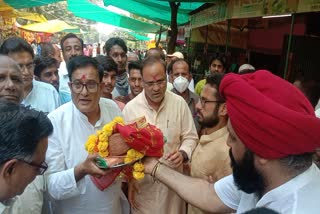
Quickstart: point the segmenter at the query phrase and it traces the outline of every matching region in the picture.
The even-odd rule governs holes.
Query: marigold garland
[[[103,130],[98,130],[96,134],[92,135],[89,136],[85,146],[86,151],[90,154],[98,153],[102,158],[108,157],[109,154],[108,149],[109,144],[108,140],[109,138],[113,133],[114,128],[116,124],[119,124],[124,125],[124,121],[122,117],[115,117],[111,122],[105,125],[102,129]],[[124,159],[124,163],[130,163],[143,158],[144,154],[138,151],[133,149],[129,149],[127,152],[126,156]],[[137,180],[139,180],[144,178],[144,165],[139,161],[140,162],[136,162],[133,166],[133,173],[132,171],[133,177]]]

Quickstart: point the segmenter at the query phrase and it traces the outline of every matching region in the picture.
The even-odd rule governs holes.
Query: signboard
[[[196,14],[190,16],[191,29],[192,28],[196,28],[207,25],[213,23],[215,23],[226,20],[226,2],[220,2],[211,7],[204,10]]]
[[[298,8],[297,9],[297,13],[310,12],[320,11],[320,0],[299,0]]]
[[[299,0],[273,0],[269,1],[265,1],[263,13],[264,16],[276,15],[287,14],[295,13]],[[301,3],[301,0],[300,1]]]

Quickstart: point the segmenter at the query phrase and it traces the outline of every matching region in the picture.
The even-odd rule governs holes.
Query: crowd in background
[[[60,44],[42,43],[34,47],[21,38],[13,37],[3,41],[0,50],[0,98],[9,101],[1,104],[0,122],[19,127],[12,130],[23,130],[24,138],[10,139],[0,131],[2,144],[11,141],[17,143],[18,153],[4,158],[3,153],[12,149],[8,146],[1,148],[0,213],[142,213],[199,214],[208,212],[243,213],[257,207],[268,207],[280,213],[301,213],[304,208],[313,214],[318,205],[310,205],[308,200],[320,194],[320,184],[317,180],[320,172],[313,163],[319,164],[318,156],[320,120],[315,117],[315,112],[319,118],[320,110],[316,110],[320,95],[320,84],[308,81],[300,77],[292,84],[266,71],[256,71],[254,65],[244,64],[239,67],[237,74],[226,74],[227,65],[223,56],[217,55],[208,60],[210,74],[196,83],[191,72],[199,64],[195,61],[192,66],[181,52],[166,54],[161,49],[153,48],[146,51],[128,49],[125,41],[120,38],[111,38],[103,44],[85,45],[77,35],[70,33],[62,38]],[[98,168],[96,162],[97,155],[88,155],[84,148],[87,138],[117,116],[122,116],[128,124],[142,117],[160,129],[166,138],[163,157],[159,159],[147,159],[145,168],[146,176],[142,181],[118,178],[107,188],[102,191],[95,186],[90,177],[112,176],[109,171]],[[33,147],[25,149],[21,143],[25,139],[33,141]],[[20,164],[26,164],[24,174],[16,173]],[[26,118],[25,114],[34,119],[23,124],[18,117]],[[125,152],[127,148],[122,141],[118,149]],[[34,140],[32,135],[40,135]],[[10,124],[7,117],[13,118]],[[30,126],[29,132],[23,129]],[[36,117],[36,111],[42,112]]]

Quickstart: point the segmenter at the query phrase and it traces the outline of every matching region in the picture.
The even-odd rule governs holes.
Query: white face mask
[[[173,83],[174,88],[180,93],[183,93],[188,87],[189,83],[188,79],[184,78],[186,77],[180,76],[176,78]]]

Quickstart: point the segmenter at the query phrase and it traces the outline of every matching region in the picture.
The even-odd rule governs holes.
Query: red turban
[[[318,147],[320,147],[320,119],[316,118],[313,107],[304,95],[295,86],[265,70],[261,70],[253,73],[243,75],[233,74],[227,74],[223,79],[220,86],[220,91],[222,95],[226,100],[227,109],[233,129],[242,142],[252,151],[263,158],[276,159],[292,155],[300,154],[308,152],[312,152]]]

